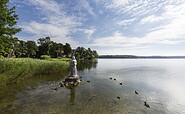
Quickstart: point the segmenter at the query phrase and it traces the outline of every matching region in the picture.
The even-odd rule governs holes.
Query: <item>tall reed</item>
[[[17,82],[18,80],[23,79],[34,76],[43,75],[57,74],[62,73],[67,71],[69,67],[69,62],[63,61],[55,61],[43,60],[27,58],[3,58],[5,59],[0,59],[0,85],[5,85],[13,82]]]

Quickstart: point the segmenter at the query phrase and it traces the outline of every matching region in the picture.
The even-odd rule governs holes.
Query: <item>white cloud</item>
[[[68,42],[74,45],[75,45],[78,43],[74,41],[69,37],[68,36],[70,30],[67,28],[63,28],[50,24],[44,23],[40,23],[33,21],[34,22],[30,22],[29,25],[24,24],[22,25],[21,25],[24,31],[34,34],[33,36],[37,38],[38,40],[38,38],[42,38],[48,36],[52,38],[52,40],[57,41],[55,42],[60,42],[62,41],[64,43]]]
[[[76,44],[78,43],[68,36],[73,32],[73,31],[82,24],[80,18],[80,17],[71,16],[67,15],[62,4],[60,4],[54,1],[48,0],[28,0],[30,1],[25,1],[23,2],[27,5],[34,6],[37,10],[38,15],[40,12],[41,16],[40,18],[44,20],[44,22],[37,21],[33,21],[25,23],[20,24],[20,27],[24,29],[22,30],[35,35],[33,36],[40,37],[47,37],[47,36],[51,37],[53,41],[65,43],[68,42],[74,45],[78,45]]]
[[[97,16],[96,15],[93,10],[93,8],[92,8],[87,0],[80,0],[80,4],[87,12],[93,16]]]
[[[91,46],[108,47],[116,47],[128,49],[135,48],[141,48],[146,46],[162,44],[162,45],[167,44],[176,44],[180,43],[185,42],[185,17],[185,1],[184,3],[172,5],[173,4],[167,5],[165,6],[164,11],[159,17],[154,15],[151,15],[146,17],[142,19],[141,23],[145,23],[152,22],[154,23],[158,21],[162,22],[164,24],[162,24],[151,31],[147,33],[141,37],[137,37],[137,35],[134,37],[125,36],[119,33],[116,33],[111,36],[103,37],[98,37],[92,42]],[[124,24],[134,20],[126,20],[118,24]]]
[[[140,21],[141,24],[150,23],[161,21],[164,19],[164,18],[160,16],[150,15],[152,16],[148,16],[144,18]]]
[[[85,31],[84,29],[84,33],[87,35],[87,39],[90,39],[92,35],[95,31],[95,29],[86,29]]]
[[[133,23],[136,19],[137,18],[133,18],[131,19],[127,19],[117,22],[118,25],[122,26],[126,26],[132,24],[132,21]]]
[[[129,2],[127,1],[129,0],[113,0],[109,2],[108,2],[106,6],[108,8],[118,8],[122,7]]]

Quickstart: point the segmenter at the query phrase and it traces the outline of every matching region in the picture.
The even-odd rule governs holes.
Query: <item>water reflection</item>
[[[76,88],[74,87],[75,88],[70,88],[70,101],[71,105],[74,105],[75,104],[76,94]]]
[[[97,66],[97,62],[89,61],[78,61],[77,67],[78,71],[83,71],[87,69],[89,70],[93,68],[96,68]]]

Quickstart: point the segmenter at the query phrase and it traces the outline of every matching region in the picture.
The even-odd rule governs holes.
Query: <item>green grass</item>
[[[56,60],[52,58],[48,60],[43,60],[27,58],[3,58],[5,59],[0,59],[0,85],[4,85],[16,82],[18,82],[21,80],[25,79],[29,79],[29,77],[37,76],[39,75],[43,75],[58,74],[67,71],[69,67],[69,62],[66,62],[66,59],[63,60],[62,58],[60,59],[56,59]]]
[[[72,59],[68,58],[49,58],[46,60],[53,61],[70,61]]]

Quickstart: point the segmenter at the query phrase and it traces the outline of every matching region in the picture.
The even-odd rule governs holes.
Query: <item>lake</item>
[[[34,77],[21,83],[13,84],[3,88],[0,88],[0,113],[7,113],[28,114],[122,114],[126,113],[137,114],[180,114],[185,113],[185,90],[184,86],[185,80],[185,59],[99,59],[97,64],[93,63],[78,63],[78,75],[82,77],[82,81],[80,85],[75,88],[69,89],[62,87],[55,90],[54,88],[59,87],[59,82],[65,78],[69,73],[69,72],[63,74],[52,76],[42,76]],[[145,100],[149,104],[150,108],[146,107],[144,104]],[[139,94],[134,94],[136,90]]]

